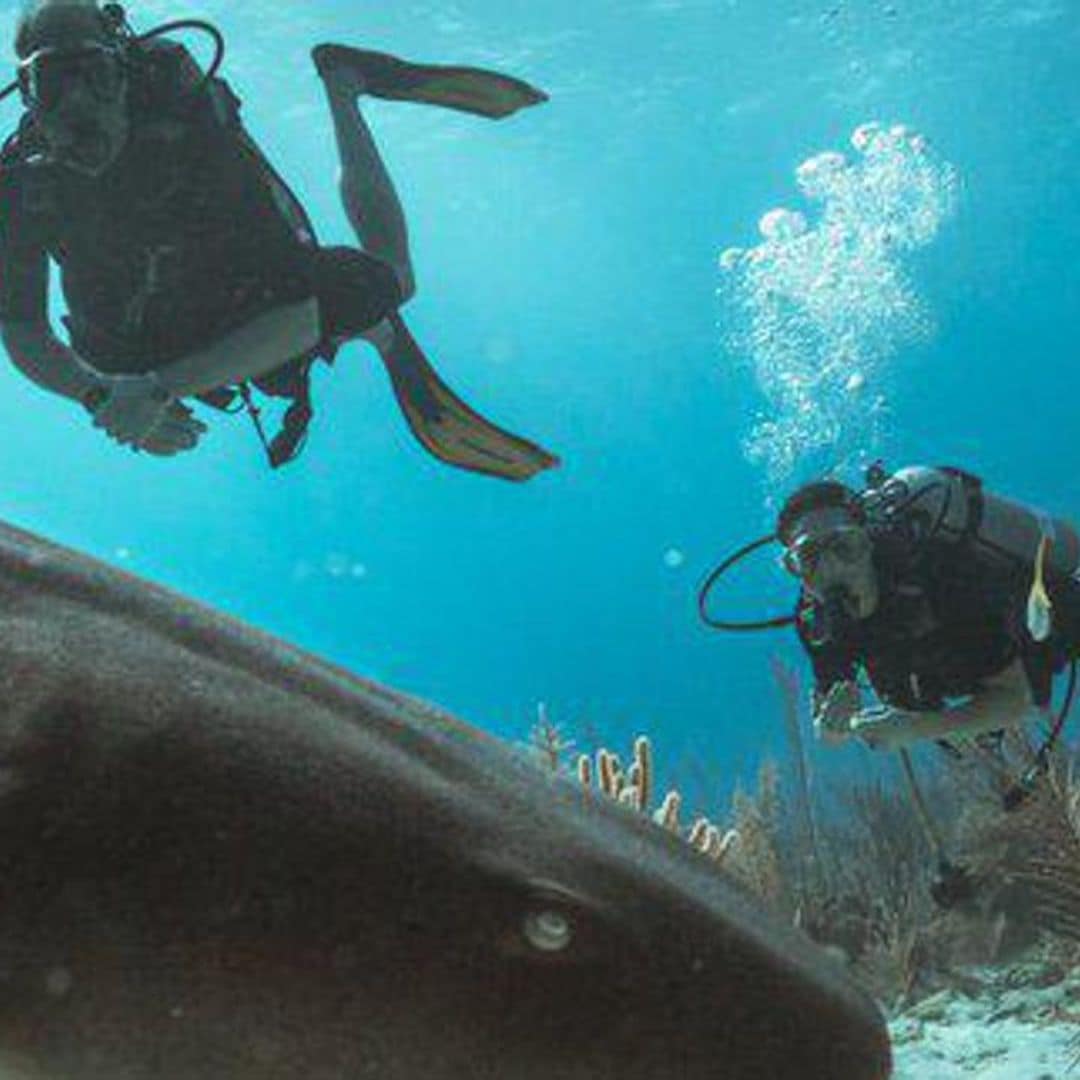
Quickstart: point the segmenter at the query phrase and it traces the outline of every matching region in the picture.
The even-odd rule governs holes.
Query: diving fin
[[[496,119],[504,118],[523,108],[544,102],[549,98],[544,92],[519,79],[489,70],[471,67],[415,64],[388,54],[330,43],[316,46],[312,51],[312,58],[319,73],[324,78],[335,69],[346,68],[354,72],[363,83],[363,92],[379,98],[435,105]]]
[[[465,469],[517,482],[528,480],[539,472],[559,465],[559,460],[539,446],[495,426],[471,409],[442,382],[400,317],[396,314],[390,317],[396,338],[390,356],[383,356],[398,403],[415,437],[432,455],[449,464]]]

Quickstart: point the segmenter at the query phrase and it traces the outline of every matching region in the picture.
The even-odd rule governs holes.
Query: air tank
[[[1052,542],[1047,554],[1046,575],[1051,579],[1073,576],[1080,567],[1080,537],[1072,524],[1063,519],[989,491],[975,478],[951,469],[915,466],[897,470],[877,491],[888,515],[900,513],[915,526],[917,538],[933,535],[936,539],[961,543],[969,536],[986,553],[1027,566],[1033,565],[1041,538],[1046,534]]]

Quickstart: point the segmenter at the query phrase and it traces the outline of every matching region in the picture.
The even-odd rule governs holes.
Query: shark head
[[[172,593],[15,529],[0,527],[0,1063],[13,1080],[340,1080],[760,1080],[875,1080],[889,1075],[889,1045],[880,1013],[812,943],[773,919],[691,847],[637,814],[530,763],[504,745],[427,705],[384,689]]]

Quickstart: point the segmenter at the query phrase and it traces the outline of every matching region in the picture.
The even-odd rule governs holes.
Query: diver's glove
[[[915,714],[901,709],[885,706],[860,711],[850,719],[850,733],[863,740],[871,750],[894,750],[901,749],[918,737],[913,730]]]
[[[862,700],[858,685],[853,681],[842,681],[833,685],[823,697],[815,690],[813,704],[813,725],[816,737],[826,743],[837,744],[843,742],[852,734],[851,727],[852,721],[861,708]]]
[[[144,374],[125,374],[105,376],[99,386],[92,393],[93,399],[83,399],[93,413],[93,424],[121,443],[136,446],[155,429],[164,417],[172,398],[153,372]]]
[[[92,414],[94,426],[103,429],[111,438],[134,449],[143,448],[155,453],[173,453],[193,447],[206,427],[184,406],[175,400],[162,384],[154,372],[143,374],[126,374],[102,376],[97,386],[84,397],[83,402]]]
[[[144,437],[137,446],[131,447],[136,451],[141,450],[157,456],[171,456],[196,447],[202,434],[206,432],[208,426],[195,418],[192,410],[180,401],[174,400],[170,404],[163,418],[148,436]]]

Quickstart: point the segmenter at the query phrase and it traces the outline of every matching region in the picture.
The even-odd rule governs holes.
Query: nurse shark
[[[424,704],[378,686],[174,593],[0,523],[0,1074],[7,1080],[597,1080],[879,1080],[890,1073],[890,1049],[880,1012],[809,941],[773,919],[690,846],[636,814],[533,765],[499,742]]]

